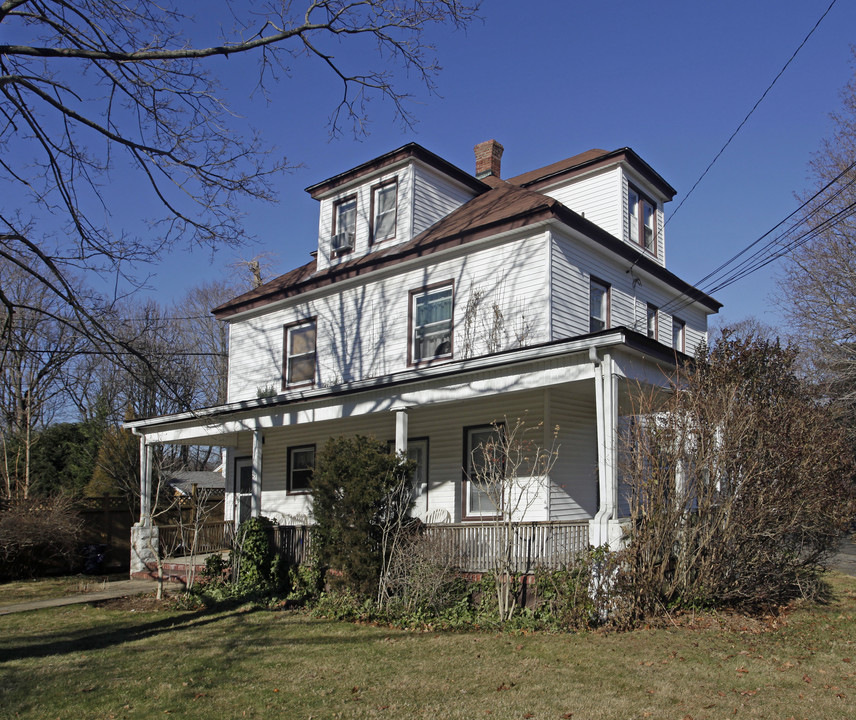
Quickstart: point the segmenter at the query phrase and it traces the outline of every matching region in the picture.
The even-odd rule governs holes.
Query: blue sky
[[[331,140],[326,121],[339,96],[338,82],[316,63],[296,58],[288,77],[269,87],[269,99],[249,95],[252,61],[213,60],[209,68],[219,75],[231,106],[299,167],[278,180],[279,201],[271,205],[247,204],[246,225],[256,241],[241,250],[166,257],[151,280],[152,294],[164,300],[180,297],[191,285],[224,275],[223,269],[236,259],[268,252],[277,275],[307,261],[317,239],[317,205],[303,188],[413,140],[468,171],[474,170],[473,145],[493,137],[504,145],[503,176],[508,177],[593,148],[632,147],[679,191],[667,208],[667,267],[693,284],[714,267],[771,228],[798,205],[793,195],[808,186],[807,161],[831,128],[829,113],[839,108],[839,92],[854,72],[850,44],[856,42],[856,3],[839,0],[720,159],[673,219],[671,213],[827,8],[830,0],[657,1],[646,3],[605,0],[599,2],[486,0],[479,20],[463,32],[444,28],[432,35],[443,70],[437,78],[438,95],[428,95],[413,79],[403,78],[405,88],[416,94],[412,110],[419,122],[414,130],[405,130],[382,100],[370,104],[370,135],[357,139],[347,133]],[[737,321],[748,315],[784,328],[779,302],[771,300],[780,266],[776,263],[718,293],[724,321]],[[336,55],[346,64],[361,60],[354,48],[342,45]]]

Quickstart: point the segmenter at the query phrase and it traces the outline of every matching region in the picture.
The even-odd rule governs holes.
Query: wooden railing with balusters
[[[234,525],[232,521],[207,521],[196,526],[192,525],[158,525],[160,554],[161,558],[186,556],[192,554],[198,555],[231,549],[234,536]]]
[[[572,565],[577,557],[589,547],[588,522],[558,522],[545,522],[513,523],[511,529],[513,534],[512,555],[512,566],[515,572],[528,573],[538,568],[558,569]],[[467,523],[427,525],[424,532],[438,542],[440,552],[446,553],[453,564],[466,572],[487,572],[496,567],[495,554],[501,547],[499,533],[505,531],[495,524]]]

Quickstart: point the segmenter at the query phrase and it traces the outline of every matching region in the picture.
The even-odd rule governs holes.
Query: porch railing
[[[293,564],[303,564],[309,562],[311,555],[311,539],[312,535],[310,526],[297,526],[283,525],[281,526],[274,526],[267,529],[272,551],[281,555]]]
[[[161,557],[174,557],[190,555],[192,553],[199,555],[231,549],[234,535],[234,524],[230,521],[207,521],[196,526],[190,525],[158,525],[159,537],[159,548]]]
[[[534,522],[513,524],[512,566],[515,572],[523,573],[533,572],[536,568],[559,569],[573,564],[578,556],[589,548],[588,521],[576,522]],[[458,523],[425,526],[425,533],[438,542],[438,551],[444,553],[451,562],[465,572],[487,572],[495,567],[495,554],[499,546],[497,541],[498,533],[505,531],[493,524]]]

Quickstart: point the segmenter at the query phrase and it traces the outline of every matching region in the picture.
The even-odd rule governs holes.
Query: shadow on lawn
[[[64,635],[54,632],[45,635],[29,636],[27,644],[0,648],[0,664],[13,660],[61,655],[68,653],[102,649],[179,630],[202,627],[208,624],[256,611],[244,609],[223,613],[212,613],[207,609],[137,625],[130,624],[111,627],[100,632],[89,629],[84,629]]]

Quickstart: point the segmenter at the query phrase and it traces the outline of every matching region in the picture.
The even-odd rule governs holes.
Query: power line
[[[856,203],[852,203],[817,225],[803,231],[784,246],[781,242],[798,228],[807,224],[812,218],[825,209],[848,188],[856,182],[856,176],[839,187],[806,215],[767,242],[753,254],[732,268],[725,274],[719,275],[747,252],[807,207],[848,173],[856,168],[856,161],[854,161],[799,206],[766,232],[694,284],[697,288],[708,294],[718,291],[758,270],[807,242],[820,232],[833,226],[848,216]],[[672,313],[678,312],[694,302],[690,296],[683,293],[664,305],[661,310]],[[779,246],[778,250],[771,252],[773,246]]]
[[[738,126],[699,177],[666,221],[664,226],[670,222],[703,179],[739,132],[779,79],[838,0],[833,0],[776,76]]]

